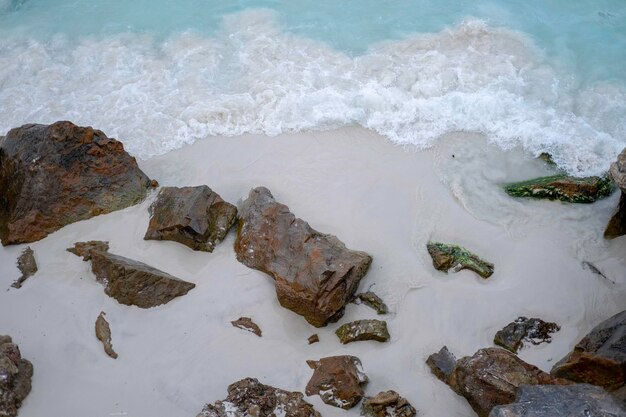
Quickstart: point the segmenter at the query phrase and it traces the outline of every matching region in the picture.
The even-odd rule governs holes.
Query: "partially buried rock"
[[[304,221],[295,217],[286,206],[277,202],[267,188],[261,187],[252,190],[247,200],[243,203],[239,213],[239,222],[235,249],[238,260],[247,266],[269,274],[275,279],[277,296],[281,305],[301,315],[311,324],[317,327],[325,326],[329,322],[337,321],[343,314],[345,304],[352,299],[362,277],[366,274],[372,259],[368,254],[347,249],[344,244],[335,237],[315,231]]]
[[[543,343],[550,343],[552,339],[551,334],[561,329],[556,323],[546,322],[538,318],[533,318],[519,317],[518,319],[504,327],[503,329],[497,332],[494,338],[494,343],[505,348],[515,353],[523,346],[523,342],[527,341],[535,345]]]
[[[18,411],[21,406],[23,401],[31,391],[31,383],[33,372],[33,365],[27,360],[22,358],[19,347],[13,343],[11,337],[0,335],[0,416],[5,417],[14,417],[18,415]]]
[[[281,416],[288,417],[321,417],[311,404],[305,401],[302,393],[287,391],[262,384],[255,378],[246,378],[228,386],[228,395],[225,400],[217,401],[213,404],[207,404],[197,417],[277,417]]]
[[[38,269],[33,250],[29,247],[25,248],[20,255],[17,262],[19,270],[23,274],[10,286],[20,289],[24,281],[36,273]]]
[[[311,344],[319,342],[319,336],[317,334],[313,334],[307,339],[309,344]]]
[[[138,167],[135,159],[126,152],[121,142],[108,137],[102,132],[89,127],[80,127],[65,121],[47,125],[29,124],[12,130],[0,140],[0,237],[3,245],[33,242],[41,239],[68,224],[131,206],[144,199],[151,181]]]
[[[98,251],[91,251],[92,270],[97,280],[105,286],[105,293],[124,305],[133,305],[143,308],[149,308],[164,304],[177,297],[184,295],[196,286],[192,283],[187,282],[140,262],[120,256]]]
[[[610,171],[610,175],[617,185],[621,190],[621,196],[616,210],[609,221],[604,233],[605,238],[612,239],[626,234],[626,147],[620,154],[616,162],[611,165]]]
[[[390,391],[381,392],[372,398],[368,398],[363,401],[361,415],[368,417],[412,417],[416,415],[416,411],[409,402],[395,391],[389,390]]]
[[[355,302],[359,302],[364,304],[373,309],[380,315],[387,314],[388,310],[387,306],[379,296],[373,292],[368,291],[366,292],[357,294],[354,299]]]
[[[91,260],[91,252],[93,251],[108,252],[109,248],[109,243],[102,241],[88,241],[86,242],[76,242],[73,248],[68,248],[67,251],[76,255],[83,258],[83,261]]]
[[[105,318],[105,313],[101,312],[98,317],[95,324],[95,331],[97,339],[101,341],[103,345],[106,354],[112,358],[117,359],[118,355],[113,349],[112,344],[110,327],[109,324]]]
[[[615,391],[626,384],[626,310],[617,314],[596,326],[575,346],[573,351],[556,364],[550,372],[555,376],[577,382],[598,385],[610,391]]]
[[[356,357],[352,356],[334,356],[332,357],[323,358],[318,361],[307,361],[307,363],[314,372],[306,387],[305,393],[309,396],[314,395],[319,395],[324,403],[343,409],[349,409],[355,406],[364,396],[364,386],[368,381],[368,377],[364,374],[360,360]]]
[[[336,334],[339,338],[341,343],[345,344],[356,341],[362,341],[371,340],[380,342],[384,342],[388,341],[390,337],[388,331],[386,321],[367,319],[369,320],[359,320],[347,323],[343,325],[336,330]]]
[[[607,197],[615,190],[611,180],[608,176],[579,178],[561,174],[552,176],[538,178],[526,181],[508,184],[504,188],[505,192],[514,197],[525,197],[541,199],[557,200],[574,203],[592,203],[599,199]]]
[[[247,331],[255,334],[260,337],[262,336],[262,332],[258,325],[252,321],[252,319],[248,317],[240,317],[239,319],[231,322],[233,326]]]
[[[448,384],[448,379],[453,371],[457,361],[455,356],[450,352],[446,346],[443,346],[439,352],[430,355],[427,359],[426,363],[429,367],[432,373],[438,378],[444,382]]]
[[[513,404],[497,406],[490,412],[489,417],[612,417],[621,417],[626,416],[626,409],[621,405],[605,391],[599,387],[586,384],[576,384],[563,386],[549,385],[523,386],[519,388],[516,400]]]
[[[483,260],[463,247],[447,244],[435,242],[428,242],[427,249],[433,261],[433,266],[438,270],[446,272],[450,271],[457,272],[464,269],[467,269],[475,272],[483,278],[488,278],[494,273],[494,264]]]
[[[179,242],[195,250],[212,252],[217,244],[223,240],[236,219],[237,210],[235,206],[226,202],[207,185],[192,187],[165,187],[161,189],[151,209],[151,216],[148,228],[144,240],[167,240]]]

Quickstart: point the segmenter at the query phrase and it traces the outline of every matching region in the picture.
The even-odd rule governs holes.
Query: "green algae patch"
[[[600,177],[596,176],[581,178],[574,177],[561,174],[552,176],[542,177],[520,182],[507,184],[504,187],[504,191],[511,196],[516,197],[557,200],[574,203],[592,203],[600,199],[611,195],[615,188],[613,182],[607,175]]]
[[[494,264],[486,261],[464,248],[456,245],[447,244],[435,242],[428,242],[427,247],[428,251],[433,260],[433,266],[438,270],[446,272],[450,271],[457,272],[460,270],[467,269],[473,271],[483,278],[488,278],[494,273]]]

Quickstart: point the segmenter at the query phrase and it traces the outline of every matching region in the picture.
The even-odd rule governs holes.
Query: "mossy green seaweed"
[[[456,245],[447,244],[436,242],[428,242],[427,247],[428,251],[432,258],[435,269],[447,272],[452,269],[455,272],[463,269],[467,269],[475,272],[483,278],[488,278],[494,273],[494,265],[480,258],[476,255],[464,248]]]
[[[605,175],[601,177],[596,176],[580,178],[560,174],[551,176],[541,177],[525,181],[507,184],[504,187],[504,191],[508,194],[514,197],[521,197],[541,199],[558,200],[566,202],[588,204],[611,195],[615,188],[613,183],[609,176]]]

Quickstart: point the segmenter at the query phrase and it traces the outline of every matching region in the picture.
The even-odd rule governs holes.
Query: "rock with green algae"
[[[592,203],[599,199],[609,196],[613,192],[615,188],[611,179],[607,176],[599,177],[595,176],[591,177],[579,178],[561,174],[550,176],[537,178],[525,181],[507,184],[504,187],[505,192],[514,197],[524,197],[542,199],[557,200],[574,203]]]
[[[336,334],[339,338],[341,343],[345,344],[356,341],[361,341],[372,340],[380,342],[385,342],[389,340],[390,336],[388,332],[386,321],[372,319],[370,320],[359,320],[344,324],[336,330]]]
[[[362,303],[373,309],[380,315],[387,314],[388,310],[387,306],[384,302],[378,295],[370,291],[365,292],[357,294],[354,299],[353,302],[360,304]]]
[[[467,269],[475,272],[483,278],[488,278],[494,273],[494,265],[480,258],[466,249],[459,246],[436,242],[428,242],[427,247],[428,251],[432,258],[435,269],[446,272],[450,270],[457,272],[460,270]]]

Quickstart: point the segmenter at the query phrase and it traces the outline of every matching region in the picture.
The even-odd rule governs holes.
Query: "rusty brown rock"
[[[355,406],[364,396],[364,386],[368,381],[368,377],[364,374],[360,360],[356,357],[352,356],[334,356],[320,359],[319,361],[314,361],[310,360],[306,362],[314,372],[306,387],[305,393],[309,396],[315,395],[319,395],[324,403],[343,409],[349,409]]]
[[[83,261],[91,260],[91,251],[108,252],[109,248],[109,243],[102,241],[88,241],[86,242],[76,242],[73,248],[67,248],[67,251],[76,255],[77,256],[82,257]]]
[[[381,392],[372,398],[368,398],[363,401],[361,415],[367,417],[412,417],[416,415],[416,409],[409,403],[407,399],[402,397],[396,392],[392,390]]]
[[[13,343],[11,337],[0,335],[0,416],[7,417],[16,417],[23,401],[31,391],[31,383],[33,372],[33,365],[27,360],[22,358],[19,347]]]
[[[3,245],[33,242],[41,239],[64,226],[74,222],[134,205],[143,200],[151,181],[138,167],[136,161],[125,151],[121,142],[108,137],[102,132],[89,127],[80,127],[66,121],[47,125],[28,124],[12,130],[0,140],[0,237]]]
[[[22,252],[18,259],[18,267],[22,275],[10,286],[20,289],[24,281],[33,275],[38,271],[38,267],[36,261],[34,257],[34,251],[30,247],[26,247]]]
[[[112,344],[111,333],[109,324],[105,318],[105,313],[101,312],[98,317],[95,323],[95,332],[97,339],[101,341],[103,345],[106,354],[115,360],[119,355],[113,350]]]
[[[193,187],[165,187],[161,189],[155,201],[151,207],[151,216],[148,228],[144,240],[167,240],[179,242],[195,250],[212,252],[217,244],[223,240],[236,219],[237,210],[235,206],[226,202],[207,185]]]
[[[317,334],[313,334],[307,339],[309,344],[311,344],[319,342],[319,336]]]
[[[277,296],[281,305],[301,315],[312,325],[320,327],[337,320],[343,315],[345,304],[351,300],[362,277],[366,274],[372,259],[368,254],[347,249],[344,244],[334,236],[320,233],[311,228],[308,223],[295,217],[286,206],[277,202],[267,188],[260,187],[252,190],[240,209],[237,238],[235,244],[237,259],[247,266],[269,274],[275,279]]]
[[[239,319],[231,322],[233,326],[247,331],[255,334],[259,337],[262,337],[262,332],[260,328],[257,324],[253,322],[251,318],[247,317],[240,317]]]
[[[386,322],[384,321],[372,319],[364,319],[347,323],[339,327],[335,332],[342,344],[345,344],[357,341],[367,341],[369,340],[381,342],[387,342],[390,338]]]

